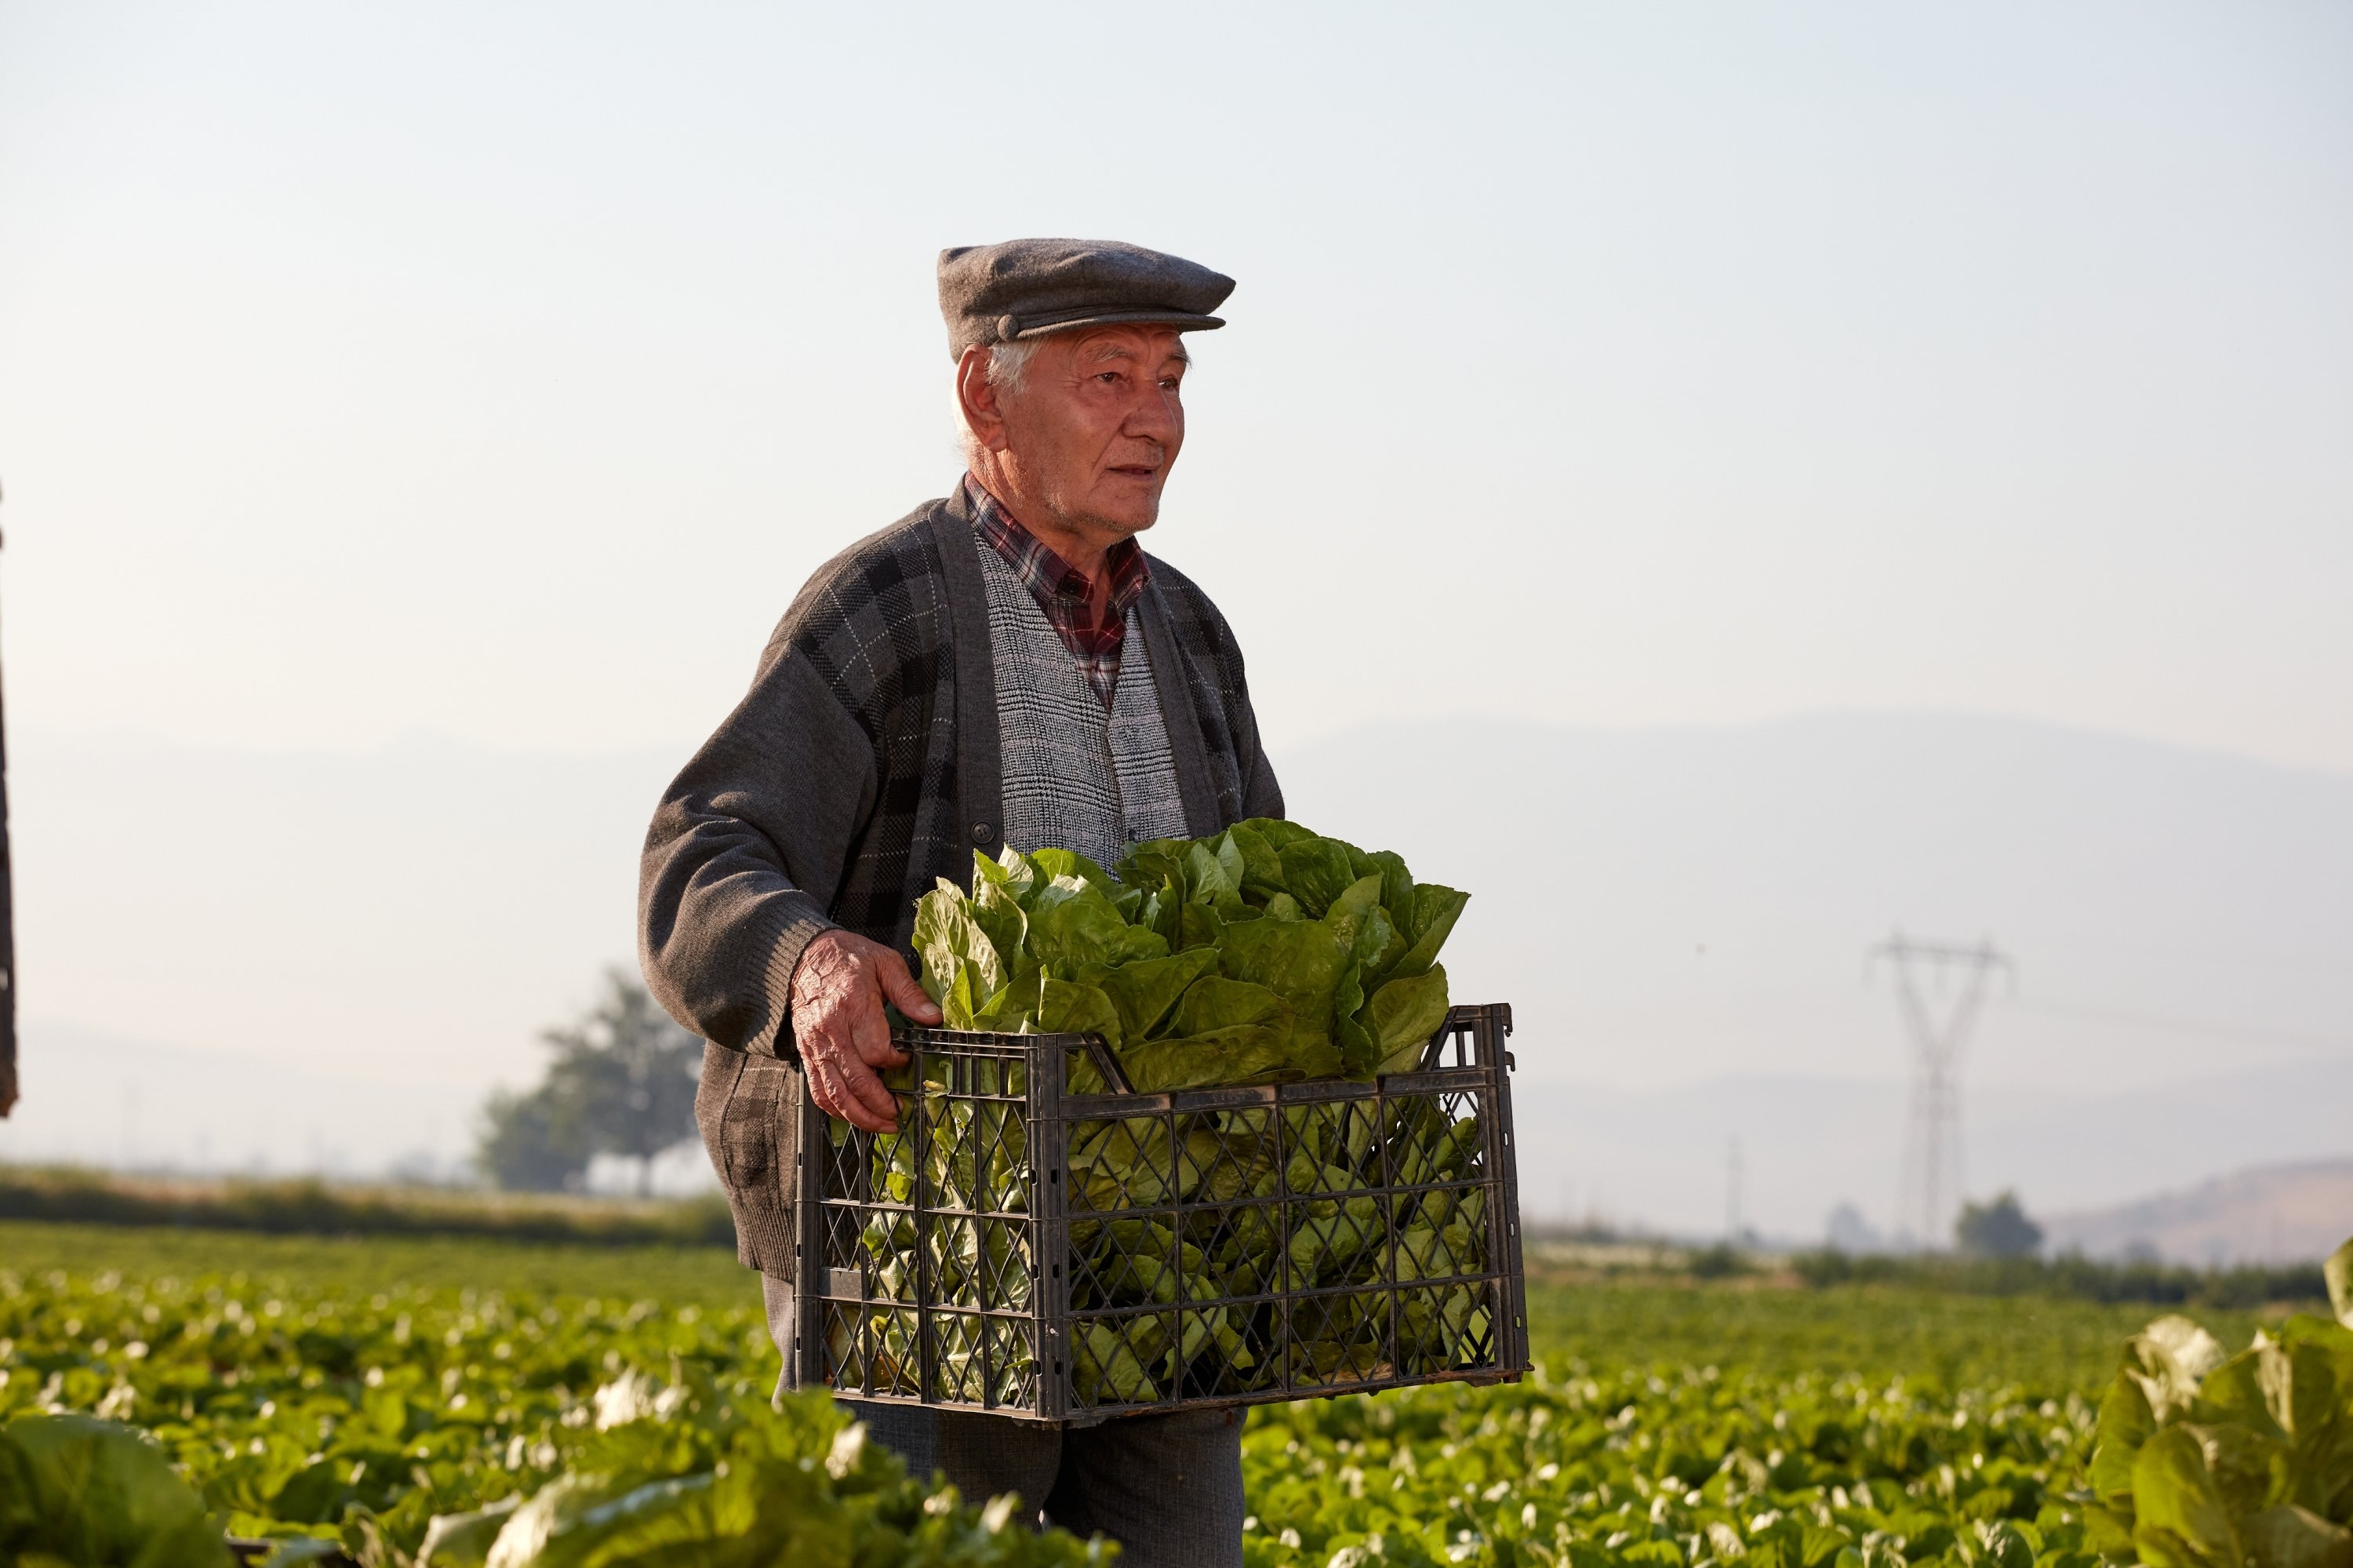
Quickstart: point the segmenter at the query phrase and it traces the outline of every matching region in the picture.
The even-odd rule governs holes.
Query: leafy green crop
[[[1105,1547],[1020,1528],[1009,1499],[975,1507],[913,1478],[822,1394],[795,1395],[771,1409],[775,1353],[754,1308],[706,1313],[698,1307],[401,1289],[370,1296],[232,1279],[135,1282],[52,1274],[34,1284],[0,1273],[0,1563],[15,1568],[114,1564],[153,1568],[227,1568],[222,1531],[288,1540],[276,1568],[306,1560],[304,1541],[333,1542],[373,1568],[586,1568],[603,1563],[808,1563],[835,1568],[1073,1568],[1107,1560]]]
[[[2116,1308],[2080,1301],[1957,1298],[1873,1287],[1799,1289],[1533,1282],[1544,1368],[1526,1383],[1486,1390],[1450,1384],[1261,1407],[1243,1437],[1251,1568],[2097,1568],[2086,1522],[2102,1366],[2085,1348],[2130,1332]],[[0,1223],[0,1425],[95,1412],[141,1428],[209,1509],[240,1534],[334,1539],[373,1568],[410,1564],[433,1518],[535,1495],[567,1474],[633,1468],[703,1389],[755,1419],[777,1367],[750,1279],[723,1253],[455,1244],[308,1240]],[[797,1404],[774,1438],[822,1471],[837,1440],[830,1414]],[[0,1533],[0,1563],[129,1561]],[[685,1457],[666,1479],[711,1475],[732,1436],[677,1433]],[[987,1549],[982,1510],[934,1502],[923,1527]],[[25,1496],[23,1480],[0,1480],[0,1499]]]
[[[2106,1554],[2169,1568],[2353,1568],[2353,1239],[2327,1266],[2337,1322],[2301,1314],[2233,1357],[2199,1325],[2177,1315],[2161,1318],[2127,1343],[2119,1370],[2102,1403],[2090,1472],[2092,1542]]]
[[[1250,1568],[1436,1568],[1455,1563],[1526,1568],[2097,1568],[2066,1491],[2089,1445],[2093,1410],[2084,1398],[2000,1385],[1947,1393],[1907,1380],[1806,1372],[1791,1376],[1705,1365],[1598,1366],[1553,1361],[1523,1383],[1481,1391],[1442,1383],[1370,1398],[1282,1404],[1261,1412],[1243,1440],[1251,1515],[1243,1541]]]
[[[1251,819],[1209,839],[1150,841],[1134,845],[1113,873],[1066,849],[976,856],[970,892],[944,879],[919,902],[913,936],[925,985],[952,1029],[1007,1033],[1096,1033],[1105,1038],[1133,1087],[1143,1092],[1341,1076],[1365,1081],[1410,1066],[1448,1011],[1446,978],[1436,959],[1469,895],[1434,884],[1418,884],[1398,855],[1364,851],[1280,819]]]
[[[702,1376],[668,1387],[638,1373],[599,1390],[596,1435],[567,1456],[569,1469],[533,1493],[432,1521],[420,1557],[427,1568],[593,1568],[599,1564],[810,1564],[828,1568],[876,1565],[1039,1568],[1103,1563],[1109,1554],[1059,1531],[1041,1535],[1012,1526],[1018,1500],[1005,1496],[976,1510],[960,1506],[951,1489],[934,1495],[908,1478],[899,1457],[867,1440],[865,1428],[820,1395],[783,1400],[776,1413]]]

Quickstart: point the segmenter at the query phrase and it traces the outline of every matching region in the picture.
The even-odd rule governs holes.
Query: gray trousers
[[[1125,1417],[1088,1427],[1069,1428],[1002,1417],[843,1400],[841,1404],[868,1425],[870,1435],[903,1457],[914,1477],[944,1473],[971,1504],[1010,1491],[1036,1508],[1038,1520],[1085,1535],[1100,1532],[1121,1542],[1123,1568],[1240,1568],[1245,1510],[1240,1459],[1244,1411],[1230,1407]],[[762,1276],[771,1333],[786,1357],[780,1391],[791,1381],[794,1306],[790,1281]]]

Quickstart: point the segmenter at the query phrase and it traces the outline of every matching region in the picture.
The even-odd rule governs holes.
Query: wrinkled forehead
[[[1166,327],[1110,327],[1092,328],[1070,334],[1070,352],[1075,364],[1082,366],[1127,363],[1155,366],[1170,362],[1190,364],[1182,334]]]

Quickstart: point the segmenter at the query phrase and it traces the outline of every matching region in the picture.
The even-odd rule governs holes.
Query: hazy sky
[[[354,1082],[438,1096],[429,1128],[389,1089],[369,1101],[379,1138],[459,1150],[480,1088],[537,1070],[533,1032],[587,1001],[600,963],[628,958],[634,847],[660,781],[738,698],[773,621],[819,561],[950,486],[958,464],[932,269],[939,248],[1041,233],[1157,244],[1235,275],[1229,329],[1194,339],[1190,437],[1152,546],[1205,583],[1240,633],[1264,729],[1304,815],[1409,849],[1481,894],[1460,945],[1463,993],[1517,1001],[1530,1090],[1665,1094],[1736,1071],[1894,1081],[1903,1073],[1892,998],[1855,971],[1890,920],[2017,946],[2024,995],[1988,1024],[1971,1089],[2083,1094],[2343,1056],[2341,811],[2266,818],[2263,800],[2342,789],[2308,774],[2198,794],[2190,764],[2125,746],[2079,789],[2030,788],[2024,726],[1905,762],[1773,775],[1782,718],[1829,708],[1967,709],[2353,773],[2353,5],[2261,4],[1082,7],[0,4],[0,651],[5,656],[30,1095],[0,1151],[135,1145],[68,1071],[137,1073],[139,1041],[315,1077],[312,1111],[255,1118],[261,1136],[323,1146]],[[1462,766],[1363,764],[1403,719],[1502,717],[1532,758],[1610,747],[1531,726],[1643,726],[1686,773],[1519,765],[1504,789]],[[1822,1202],[1755,1137],[1755,1211],[1813,1223]],[[1678,1132],[1712,1174],[1736,1124],[1704,1118]],[[145,1127],[209,1138],[152,1085]]]
[[[1277,747],[1394,715],[1476,712],[1611,725],[1735,721],[1840,705],[1977,708],[2353,769],[2353,9],[2340,5],[918,7],[124,5],[0,5],[0,458],[8,716],[29,731],[126,731],[235,749],[370,748],[417,729],[523,750],[691,745],[735,699],[768,628],[811,567],[951,483],[955,461],[932,260],[939,247],[1039,233],[1122,237],[1177,250],[1237,276],[1229,329],[1199,341],[1190,440],[1154,545],[1204,581],[1238,625]]]

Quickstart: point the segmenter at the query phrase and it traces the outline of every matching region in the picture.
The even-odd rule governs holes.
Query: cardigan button
[[[972,830],[973,840],[976,844],[985,845],[992,842],[997,834],[993,825],[984,822],[975,824]]]

